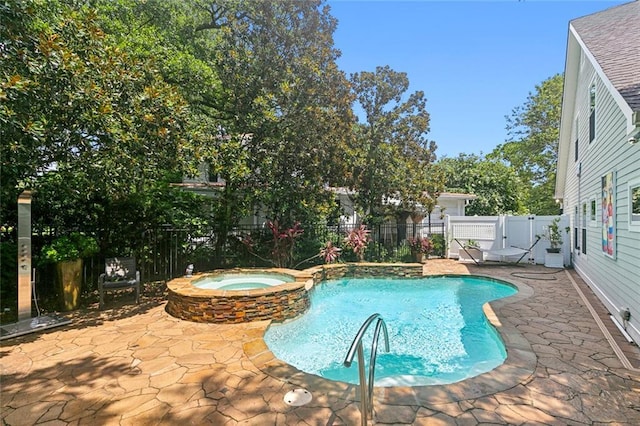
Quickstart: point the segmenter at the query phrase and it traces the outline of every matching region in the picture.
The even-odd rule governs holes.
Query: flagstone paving
[[[251,425],[360,425],[359,403],[355,386],[326,380],[302,373],[274,358],[262,340],[268,321],[237,325],[200,324],[179,320],[165,313],[163,299],[146,297],[138,307],[113,301],[110,308],[100,312],[96,307],[74,312],[72,325],[4,341],[0,350],[1,371],[0,404],[3,425],[77,425],[90,424],[141,425],[176,424]],[[507,345],[509,356],[505,364],[493,371],[457,384],[410,388],[376,388],[374,392],[375,424],[456,425],[496,424],[525,425],[640,425],[640,355],[636,346],[622,348],[636,368],[625,368],[574,286],[588,294],[589,290],[574,272],[562,271],[551,274],[544,267],[478,267],[448,260],[430,260],[425,267],[425,274],[479,274],[505,279],[518,285],[521,290],[514,299],[494,302],[486,314],[495,321]],[[290,407],[283,400],[285,393],[301,386],[313,393],[312,402],[300,407]],[[601,305],[595,308],[603,317],[606,313]],[[626,343],[615,336],[622,347]]]

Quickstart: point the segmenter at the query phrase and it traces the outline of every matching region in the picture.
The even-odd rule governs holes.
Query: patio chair
[[[105,272],[100,274],[98,282],[100,302],[99,305],[102,310],[104,306],[104,293],[109,290],[132,288],[135,290],[135,300],[137,305],[139,303],[140,287],[140,273],[136,268],[136,261],[134,257],[119,257],[115,258],[107,258],[105,262]]]

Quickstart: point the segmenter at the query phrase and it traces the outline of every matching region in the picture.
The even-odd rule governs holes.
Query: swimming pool
[[[517,290],[507,283],[486,278],[470,276],[445,276],[414,279],[362,279],[346,278],[317,284],[311,296],[311,306],[308,312],[295,320],[280,324],[271,324],[263,339],[275,356],[303,371],[330,379],[351,383],[358,383],[358,366],[344,367],[342,363],[355,334],[369,315],[375,312],[380,313],[386,322],[389,333],[390,354],[379,351],[375,372],[375,386],[416,386],[453,383],[491,370],[503,363],[506,357],[504,346],[496,331],[487,321],[481,307],[487,302],[515,294]],[[366,353],[371,344],[372,331],[363,340]],[[370,359],[367,352],[364,359]]]

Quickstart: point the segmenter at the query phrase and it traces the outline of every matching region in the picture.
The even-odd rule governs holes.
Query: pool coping
[[[529,342],[501,310],[505,307],[531,297],[534,293],[533,288],[521,282],[499,279],[480,274],[436,274],[440,276],[474,276],[507,283],[518,289],[517,293],[511,296],[485,303],[482,308],[488,320],[497,330],[505,345],[507,357],[503,364],[490,371],[462,381],[450,384],[419,386],[374,387],[374,395],[377,401],[389,405],[414,405],[447,403],[482,397],[506,390],[530,381],[536,368],[537,358]],[[330,380],[304,372],[275,357],[264,341],[263,336],[271,321],[267,321],[261,336],[247,342],[243,346],[244,352],[251,362],[263,373],[292,385],[306,388],[312,391],[339,396],[342,400],[359,401],[359,385]]]

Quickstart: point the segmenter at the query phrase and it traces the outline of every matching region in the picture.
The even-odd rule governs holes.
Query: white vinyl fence
[[[544,235],[548,226],[557,216],[512,216],[503,215],[499,216],[446,216],[445,221],[445,226],[449,240],[446,258],[458,258],[461,250],[460,244],[466,244],[470,241],[474,242],[485,252],[483,260],[498,261],[505,260],[501,255],[491,254],[491,251],[514,247],[527,250],[533,246],[532,250],[520,263],[544,264],[545,249],[551,246],[549,241],[544,239]],[[563,243],[562,250],[565,265],[570,265],[570,234],[563,231]],[[562,215],[559,228],[563,230],[570,225],[568,215]],[[542,237],[535,245],[538,236]],[[517,260],[512,257],[506,260]]]

